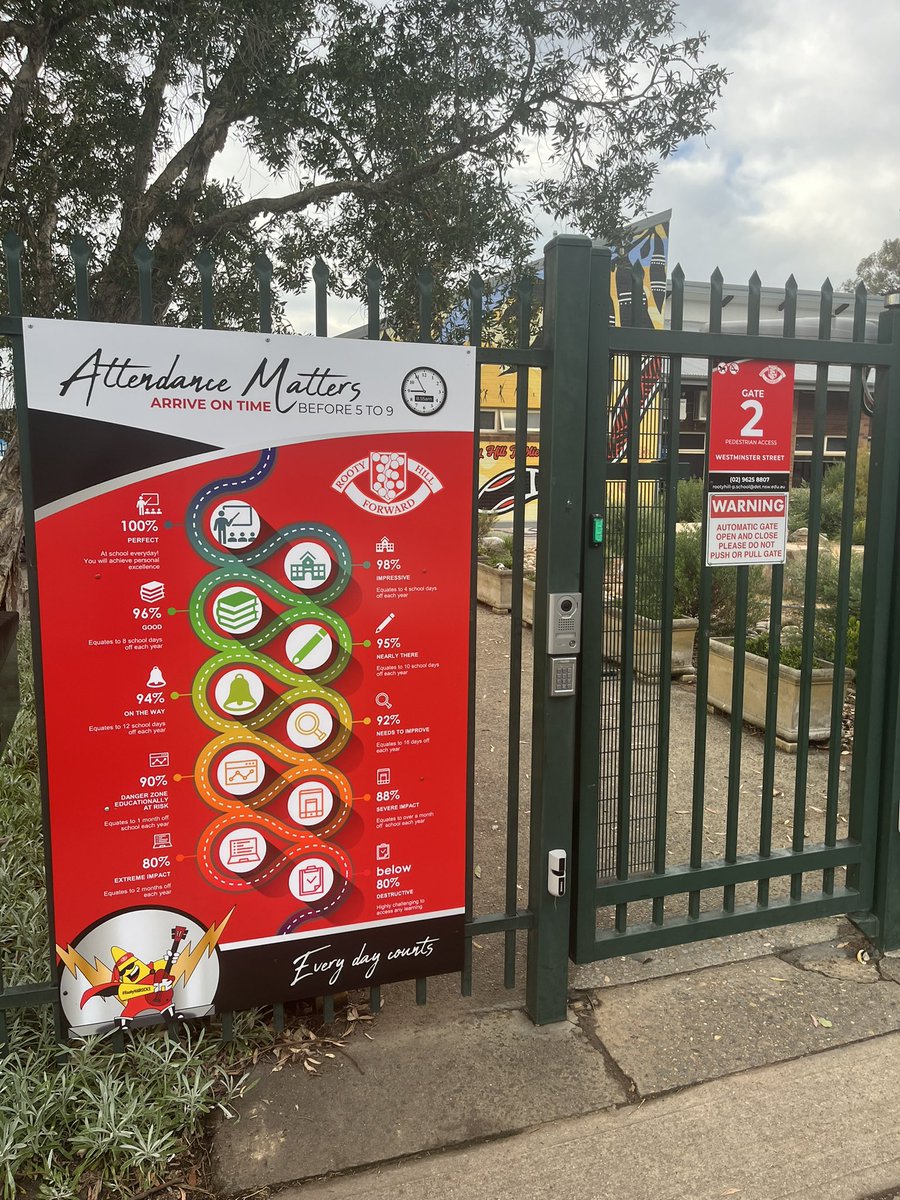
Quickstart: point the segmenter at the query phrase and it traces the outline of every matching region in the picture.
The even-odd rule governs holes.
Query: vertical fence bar
[[[638,552],[641,538],[639,481],[640,463],[640,443],[643,355],[631,352],[628,356],[627,395],[625,511],[623,556],[621,671],[619,694],[617,807],[616,824],[616,879],[625,880],[629,877],[631,856],[635,645],[635,628]],[[632,268],[629,324],[636,325],[643,310],[643,269],[637,261]],[[618,932],[625,933],[627,926],[627,904],[616,904],[615,925]]]
[[[381,332],[380,293],[382,278],[382,273],[377,265],[373,263],[368,268],[366,274],[367,318],[367,339],[371,341],[379,341]]]
[[[152,274],[154,255],[146,240],[142,240],[134,250],[133,257],[137,267],[140,310],[140,323],[150,325],[154,324],[154,312],[152,282]]]
[[[900,793],[900,756],[897,681],[900,676],[898,573],[900,530],[900,348],[900,306],[891,306],[879,316],[878,343],[890,345],[890,366],[877,371],[871,433],[869,501],[867,510],[860,624],[859,665],[849,828],[849,837],[869,847],[877,834],[874,870],[868,856],[847,868],[848,887],[858,888],[866,905],[869,889],[873,888],[872,910],[877,920],[876,936],[883,949],[900,947],[900,835],[898,831],[898,797]]]
[[[768,650],[766,692],[766,714],[764,735],[759,847],[760,857],[771,856],[773,826],[774,782],[776,755],[776,722],[780,658],[784,576],[784,564],[776,564],[772,569],[768,632]],[[790,275],[785,284],[783,307],[782,337],[789,338],[795,337],[797,306],[797,285],[794,276]],[[770,880],[764,877],[757,884],[757,903],[762,906],[769,905]]]
[[[690,865],[695,868],[702,866],[705,798],[708,681],[712,586],[712,569],[705,565],[708,517],[708,495],[709,483],[707,470],[701,521],[701,555],[697,658],[697,674],[695,712]],[[710,278],[709,329],[711,333],[720,333],[723,295],[723,276],[717,267]],[[689,916],[695,919],[699,917],[701,896],[699,891],[691,891],[689,895],[688,908]],[[712,403],[712,364],[710,363],[707,386],[710,406]]]
[[[528,936],[527,1011],[537,1025],[566,1019],[570,895],[550,897],[546,884],[548,851],[559,848],[571,855],[573,825],[574,757],[578,731],[577,708],[572,697],[550,697],[551,666],[547,652],[549,593],[581,590],[583,475],[571,469],[583,449],[586,408],[591,265],[590,239],[565,235],[550,242],[545,251],[545,346],[551,354],[551,364],[543,373],[541,459],[534,625],[535,656],[533,694],[532,787],[529,898],[534,920]]]
[[[574,835],[572,889],[577,898],[570,935],[573,958],[583,961],[591,957],[596,935],[595,892],[598,875],[600,824],[600,725],[603,711],[606,559],[609,543],[608,516],[608,480],[610,385],[610,359],[609,346],[611,251],[606,246],[592,249],[590,271],[589,339],[584,467],[587,526],[583,532],[583,620],[579,722],[579,740]]]
[[[213,279],[214,257],[209,248],[205,246],[195,257],[195,262],[200,276],[201,290],[201,312],[202,328],[207,329],[215,329],[213,287]]]
[[[44,875],[48,932],[48,959],[50,982],[56,995],[52,1007],[55,1033],[59,1041],[64,1040],[65,1030],[59,996],[59,980],[54,932],[55,922],[49,814],[46,787],[47,776],[45,711],[43,688],[43,659],[39,617],[35,615],[31,628],[38,754],[40,770]],[[37,615],[38,583],[36,565],[36,543],[31,464],[30,429],[28,417],[23,337],[11,337],[14,391],[19,436],[26,563],[31,610]],[[20,318],[23,314],[22,257],[23,241],[17,234],[7,233],[2,240],[6,261],[7,298],[10,316]]]
[[[517,366],[516,423],[514,438],[514,491],[512,549],[513,572],[510,623],[510,645],[508,729],[506,862],[505,900],[507,916],[515,916],[517,906],[521,713],[525,518],[527,467],[529,372],[528,366]],[[521,280],[517,288],[518,314],[517,346],[526,350],[530,342],[531,312],[533,290],[531,280]],[[516,930],[506,930],[504,937],[504,983],[507,988],[515,987]]]
[[[682,365],[680,355],[673,355],[670,359],[668,397],[669,401],[664,544],[664,579],[660,661],[659,731],[656,762],[657,791],[655,809],[653,871],[659,875],[666,871],[666,842],[668,823],[668,785],[672,683],[671,679],[672,625],[674,610],[674,582],[676,544],[677,490],[679,475],[679,438]],[[677,263],[671,276],[670,327],[672,331],[682,331],[684,303],[684,272]],[[664,896],[654,897],[652,904],[652,924],[661,925],[664,919]]]
[[[268,334],[272,333],[272,289],[273,267],[271,261],[263,252],[256,257],[254,264],[258,282],[259,302],[259,332]]]
[[[321,258],[317,256],[312,269],[312,275],[314,283],[315,307],[315,336],[320,337],[328,337],[328,315],[327,311],[328,285],[330,274],[328,266]]]
[[[75,271],[76,299],[76,312],[78,320],[90,320],[90,299],[88,266],[91,252],[90,244],[83,236],[78,235],[73,238],[69,248]]]
[[[481,346],[483,325],[483,281],[476,271],[469,278],[469,345],[476,350],[475,384],[476,398],[474,417],[472,520],[472,536],[473,546],[470,576],[470,608],[469,676],[470,684],[468,703],[469,716],[467,738],[467,815],[465,904],[467,921],[472,919],[474,907],[474,814],[475,766],[476,661],[477,655],[477,567],[479,516],[478,499],[479,479],[481,368],[477,360],[477,348]],[[471,996],[473,984],[472,955],[472,938],[467,936],[464,940],[464,957],[461,978],[461,994]]]
[[[809,738],[812,691],[812,673],[815,667],[815,640],[818,598],[817,593],[819,542],[820,533],[829,368],[826,362],[816,367],[811,475],[804,592],[801,672],[798,720],[798,737],[792,833],[792,850],[801,851],[804,847],[809,758]],[[822,341],[830,339],[833,303],[833,287],[826,278],[821,291],[818,337]],[[793,900],[801,899],[803,880],[802,872],[791,875],[790,894]]]
[[[842,750],[843,706],[849,630],[851,569],[853,556],[853,533],[863,386],[862,366],[851,366],[848,403],[847,445],[844,461],[844,478],[840,543],[841,548],[838,575],[838,591],[835,613],[834,673],[831,704],[831,717],[824,842],[828,846],[836,845]],[[853,342],[865,342],[867,298],[866,288],[861,283],[856,292],[853,325]],[[823,874],[823,893],[830,895],[834,889],[835,868],[826,868]]]
[[[746,644],[750,566],[737,566],[736,576],[735,615],[729,755],[724,860],[729,864],[737,860],[743,737],[743,704],[746,661]],[[746,329],[747,335],[758,334],[761,302],[761,280],[755,271],[748,282],[748,307]],[[727,884],[723,890],[723,908],[725,912],[734,912],[736,891],[734,884]]]

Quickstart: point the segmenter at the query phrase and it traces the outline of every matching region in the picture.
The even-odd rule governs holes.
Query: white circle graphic
[[[226,549],[238,550],[253,543],[259,535],[261,526],[260,516],[251,505],[240,499],[229,499],[221,503],[210,512],[209,519],[210,532],[215,543]]]
[[[249,668],[242,667],[225,672],[217,682],[214,691],[215,702],[226,715],[239,718],[253,713],[261,704],[265,694],[265,686],[261,678]]]
[[[328,894],[334,883],[335,876],[333,868],[325,859],[318,857],[310,857],[302,860],[291,870],[288,881],[288,886],[291,893],[297,899],[309,902],[321,899]]]
[[[286,655],[291,664],[299,671],[311,671],[322,667],[331,657],[334,647],[334,640],[331,634],[322,624],[308,622],[299,625],[291,632],[286,641]]]
[[[252,589],[242,586],[231,586],[217,593],[213,601],[212,612],[214,622],[222,631],[233,636],[249,633],[257,627],[263,614],[263,605],[261,599]]]
[[[292,742],[300,748],[313,750],[318,749],[325,745],[331,736],[335,725],[334,716],[326,706],[316,701],[308,701],[294,707],[287,716],[287,733]]]
[[[300,825],[314,827],[320,824],[330,816],[335,806],[335,797],[332,791],[324,782],[317,780],[309,780],[300,784],[292,790],[288,798],[288,812],[291,820]]]
[[[305,591],[316,591],[325,586],[331,579],[335,568],[334,561],[323,544],[312,541],[305,541],[291,546],[284,557],[284,573],[288,583],[295,588]]]
[[[251,827],[239,826],[228,830],[219,844],[217,852],[220,863],[228,872],[246,874],[258,869],[262,864],[266,856],[267,846],[265,839],[259,831]]]
[[[247,795],[255,791],[263,784],[265,776],[265,763],[259,755],[247,748],[241,748],[229,752],[220,761],[216,769],[216,779],[221,790],[235,796]]]

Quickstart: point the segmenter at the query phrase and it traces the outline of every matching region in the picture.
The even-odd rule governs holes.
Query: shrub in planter
[[[674,597],[674,614],[683,617],[699,617],[700,574],[704,556],[700,528],[677,531],[675,542]],[[710,615],[711,634],[732,634],[735,629],[737,567],[715,567],[712,571],[712,593]],[[752,627],[765,616],[769,595],[766,568],[752,565],[749,569],[748,604],[748,627]]]
[[[782,660],[778,669],[778,683],[774,723],[776,735],[786,742],[797,742],[799,738],[800,693],[803,675],[799,667],[784,664],[785,657],[799,663],[799,643],[788,639],[782,647]],[[769,661],[755,651],[762,649],[768,652],[768,638],[748,639],[744,668],[744,678],[741,711],[741,719],[759,728],[766,728]],[[830,738],[834,674],[831,664],[817,660],[809,676],[810,700],[809,741],[823,741]],[[730,714],[732,705],[734,650],[730,639],[714,639],[709,644],[708,703],[722,711]],[[853,677],[848,670],[844,685]]]

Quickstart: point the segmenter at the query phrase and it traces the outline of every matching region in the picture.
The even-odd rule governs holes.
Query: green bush
[[[692,477],[692,478],[680,480],[677,485],[676,500],[676,518],[679,523],[699,522],[702,518],[703,512],[703,500],[704,482],[701,477]]]
[[[679,617],[699,617],[700,569],[704,558],[701,530],[680,530],[676,535],[675,548],[674,595],[674,616]],[[712,568],[712,587],[710,617],[710,630],[713,635],[730,635],[735,632],[736,606],[737,567],[717,567]],[[747,624],[750,629],[765,616],[768,603],[768,584],[765,567],[751,566],[749,570]]]
[[[846,465],[844,461],[838,461],[826,467],[823,474],[820,506],[821,514],[820,532],[833,541],[840,540],[843,508],[843,496],[846,474]],[[852,538],[853,544],[862,544],[865,536],[865,523],[869,481],[869,451],[864,449],[858,454],[854,487],[853,531]],[[811,493],[809,486],[804,483],[791,489],[789,504],[789,528],[792,533],[801,528],[808,528]]]
[[[838,633],[839,585],[840,559],[835,553],[823,552],[817,558],[814,648],[816,656],[828,661],[833,661]],[[847,620],[842,636],[846,639],[846,662],[848,667],[855,669],[858,655],[859,623],[863,562],[862,555],[853,555],[850,560],[848,589]],[[797,611],[804,611],[806,587],[806,559],[801,558],[788,563],[785,570],[784,599]]]
[[[786,639],[781,641],[779,659],[780,664],[800,670],[802,663],[802,645],[797,639]],[[769,655],[769,634],[765,633],[746,640],[746,652],[768,659]]]

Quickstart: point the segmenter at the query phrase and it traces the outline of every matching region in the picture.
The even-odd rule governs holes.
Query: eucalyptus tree
[[[182,0],[13,0],[0,13],[0,227],[23,237],[27,310],[52,316],[71,310],[72,266],[65,247],[81,234],[93,245],[91,310],[98,319],[132,322],[139,316],[133,254],[145,242],[153,248],[155,318],[195,323],[198,311],[193,261],[200,249],[211,248],[217,261],[217,319],[222,326],[253,328],[255,300],[254,258],[269,254],[280,296],[304,286],[310,258],[320,253],[332,263],[334,290],[359,293],[366,263],[379,263],[391,316],[401,331],[414,311],[414,278],[424,263],[433,266],[440,305],[475,266],[486,272],[522,263],[530,253],[540,212],[593,235],[611,236],[646,202],[659,161],[690,137],[705,136],[726,76],[722,68],[705,61],[705,37],[682,29],[675,0]],[[13,496],[14,455],[0,474],[0,492]]]

